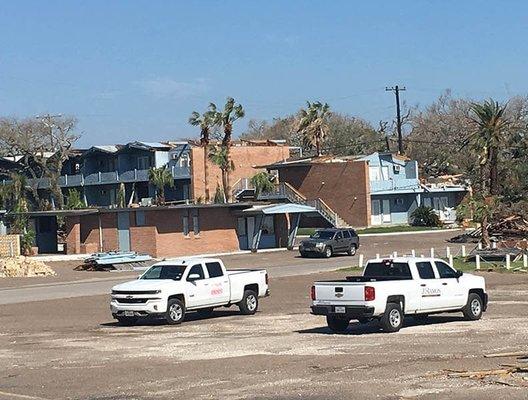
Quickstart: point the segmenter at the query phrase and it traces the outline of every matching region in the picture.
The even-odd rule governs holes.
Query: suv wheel
[[[481,318],[483,310],[482,299],[478,294],[474,293],[469,293],[468,300],[466,306],[462,309],[463,313],[466,320],[477,320]]]
[[[402,310],[400,304],[396,303],[387,303],[385,312],[381,318],[380,321],[382,329],[386,332],[395,332],[399,331],[403,324],[403,320],[404,318]]]
[[[332,253],[332,248],[330,246],[326,246],[324,250],[324,256],[325,258],[329,258],[331,257],[333,252]]]
[[[357,246],[355,244],[351,244],[350,248],[347,252],[347,253],[349,256],[353,256],[355,255],[357,250]]]

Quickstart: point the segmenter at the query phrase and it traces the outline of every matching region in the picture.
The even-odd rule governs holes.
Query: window
[[[151,165],[150,164],[150,157],[148,156],[137,157],[138,169],[141,170],[149,169]]]
[[[369,175],[370,181],[377,181],[381,180],[380,172],[380,168],[376,166],[372,166],[370,167],[369,168]]]
[[[343,231],[343,234],[344,238],[348,239],[352,237],[350,231]]]
[[[241,217],[240,216],[237,220],[237,232],[238,236],[245,236],[246,234],[246,227],[245,218]]]
[[[404,203],[404,202],[403,198],[396,198],[395,200],[395,204],[398,205],[403,205]]]
[[[431,208],[432,207],[431,198],[424,198],[423,201],[423,206]]]
[[[263,216],[262,227],[262,234],[265,235],[270,235],[274,234],[274,223],[273,216],[265,216],[264,218]]]
[[[183,228],[183,232],[184,236],[188,236],[189,234],[189,217],[187,216],[183,216],[182,219]]]
[[[223,276],[223,271],[221,266],[220,263],[216,262],[209,262],[211,263],[206,263],[206,267],[209,275],[209,278],[213,278]]]
[[[449,278],[456,278],[457,276],[456,271],[452,269],[449,265],[443,262],[435,261],[435,264],[440,277],[440,278],[444,279]]]
[[[199,224],[199,220],[198,215],[193,215],[192,219],[193,223],[193,231],[194,235],[199,235],[200,231]]]
[[[143,211],[136,211],[135,215],[136,217],[136,226],[144,226],[145,224],[145,212]]]
[[[190,270],[189,271],[188,277],[193,274],[199,275],[199,278],[197,279],[204,279],[205,277],[202,266],[199,264],[192,266]],[[189,280],[189,278],[186,279]]]
[[[356,232],[354,232],[356,231],[352,229],[350,230],[349,231],[349,232],[352,238],[354,238],[358,236]]]
[[[341,231],[340,231],[336,233],[336,235],[335,239],[343,239],[343,235]]]
[[[179,162],[180,167],[189,167],[190,165],[190,161],[189,154],[185,154],[181,155]]]
[[[180,265],[158,265],[152,267],[143,274],[140,279],[144,280],[155,279],[164,279],[181,280],[184,272],[187,267]]]
[[[434,271],[430,262],[417,262],[416,264],[420,278],[423,279],[435,279]]]
[[[313,233],[310,237],[310,238],[321,239],[333,239],[335,234],[333,231],[329,231],[321,230]]]
[[[408,264],[404,263],[392,262],[392,260],[385,260],[381,262],[372,262],[368,263],[365,269],[364,274],[365,277],[396,277],[400,279],[412,279],[412,277]]]

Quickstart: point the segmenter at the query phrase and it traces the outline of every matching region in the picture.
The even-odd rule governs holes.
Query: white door
[[[466,302],[466,293],[459,278],[457,278],[456,271],[447,264],[447,263],[439,261],[435,261],[435,264],[441,285],[442,295],[442,303],[447,307],[454,308],[463,307]]]
[[[208,304],[215,305],[222,305],[228,303],[230,298],[230,294],[229,277],[225,275],[223,270],[219,262],[210,262],[205,264],[207,273],[209,278],[207,280],[209,284],[208,287]]]
[[[382,208],[383,219],[383,223],[390,223],[391,221],[390,201],[389,199],[383,199]]]
[[[202,264],[195,264],[190,268],[188,273],[186,277],[186,307],[190,309],[206,305],[208,300],[209,288],[209,284],[204,271]],[[190,278],[191,275],[198,275],[198,278]]]
[[[441,309],[445,295],[442,298],[442,283],[436,276],[431,262],[427,261],[428,262],[417,262],[416,265],[420,279],[416,281],[420,284],[421,300],[420,311],[429,311]]]
[[[371,208],[372,206],[371,215],[371,224],[374,225],[381,225],[382,223],[381,207],[381,203],[380,200],[372,200]]]

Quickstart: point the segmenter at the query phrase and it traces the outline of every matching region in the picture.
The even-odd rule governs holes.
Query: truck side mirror
[[[192,281],[199,280],[201,278],[199,274],[193,273],[194,274],[190,274],[187,278],[188,281]]]
[[[460,278],[463,274],[463,271],[459,270],[456,270],[456,278]]]

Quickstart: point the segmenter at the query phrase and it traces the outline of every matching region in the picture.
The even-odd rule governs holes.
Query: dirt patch
[[[55,271],[42,262],[34,260],[23,256],[18,257],[4,258],[0,259],[0,277],[4,278],[7,277],[24,277],[47,276],[55,275]]]

